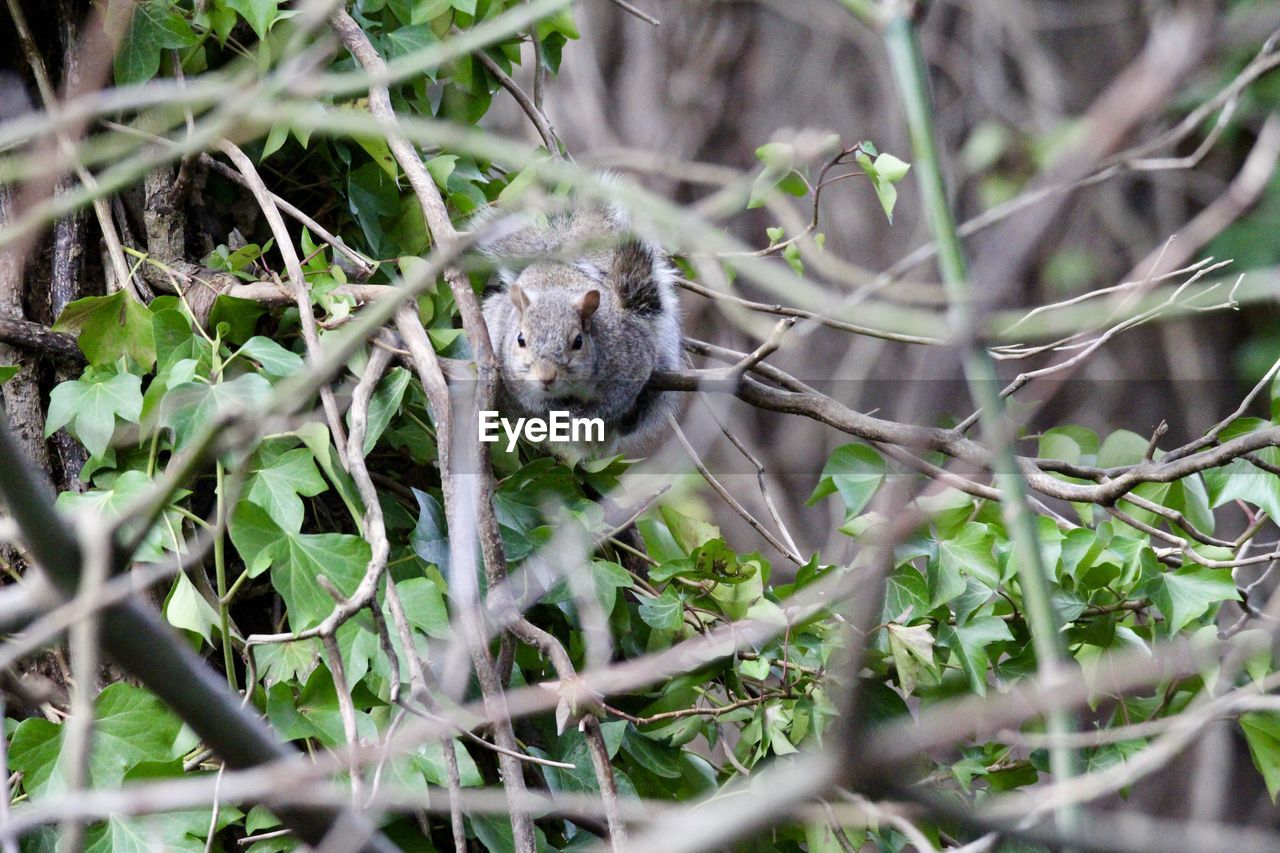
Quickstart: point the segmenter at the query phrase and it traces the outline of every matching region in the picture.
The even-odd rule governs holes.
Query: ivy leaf
[[[592,564],[592,577],[597,596],[606,614],[612,614],[617,601],[617,590],[635,587],[635,581],[631,574],[624,568],[616,563],[604,560],[594,560]]]
[[[643,599],[639,607],[639,615],[645,623],[656,630],[673,632],[680,630],[683,624],[683,603],[673,588],[667,587],[659,597]]]
[[[419,515],[417,524],[411,538],[411,543],[415,552],[424,562],[436,565],[447,578],[450,570],[449,553],[449,545],[445,515],[440,500],[429,494],[414,488],[413,492],[419,505]]]
[[[1272,712],[1256,712],[1242,715],[1239,721],[1251,754],[1254,764],[1262,775],[1268,791],[1274,805],[1280,792],[1280,714]]]
[[[1210,505],[1215,508],[1239,499],[1263,509],[1273,519],[1280,518],[1280,478],[1258,468],[1245,459],[1238,459],[1225,466],[1206,470],[1202,473]],[[1270,422],[1255,418],[1241,418],[1232,422],[1219,436],[1221,443],[1249,433],[1273,426]],[[1280,463],[1280,451],[1275,448],[1265,448],[1257,451],[1257,455],[1264,461],[1273,465]]]
[[[135,7],[129,26],[122,38],[114,63],[114,72],[117,85],[124,86],[140,84],[152,78],[159,70],[163,49],[189,47],[199,43],[199,39],[185,18],[172,7],[172,0],[151,0]]]
[[[187,316],[177,309],[156,307],[161,298],[152,303],[152,323],[157,361],[157,378],[166,377],[178,362],[193,361],[197,365],[196,372],[206,376],[212,361],[212,344],[202,336],[195,333]]]
[[[573,769],[554,767],[546,767],[546,777],[549,788],[555,793],[599,794],[599,787],[584,734],[575,728],[571,728],[555,741],[552,755],[556,761],[574,765]],[[600,723],[607,754],[612,758],[620,748],[628,725],[625,721]],[[625,775],[615,770],[615,774],[619,783],[619,793],[625,796],[628,789],[633,787]]]
[[[933,651],[935,639],[927,625],[921,625],[908,627],[892,623],[887,626],[890,652],[894,661],[900,686],[905,694],[910,695],[918,685],[920,667],[932,670],[934,666]]]
[[[1149,597],[1165,618],[1165,626],[1169,635],[1176,634],[1191,621],[1204,615],[1213,605],[1226,600],[1239,600],[1239,595],[1229,570],[1195,566],[1158,574],[1144,589],[1143,594]]]
[[[927,586],[929,593],[928,610],[944,605],[965,592],[967,583],[963,570],[957,567],[954,560],[945,563],[941,558],[927,562]],[[951,543],[944,542],[939,545],[941,550],[942,546]]]
[[[239,502],[233,511],[229,523],[229,534],[234,546],[244,562],[250,577],[257,577],[270,566],[274,551],[283,533],[264,508],[248,500]]]
[[[367,417],[366,433],[363,443],[363,453],[367,455],[373,449],[393,418],[399,411],[412,377],[409,371],[401,367],[396,367],[389,371],[379,384],[370,401]]]
[[[710,541],[720,537],[720,531],[716,526],[682,514],[668,506],[661,506],[659,511],[676,543],[686,555],[690,555],[701,546]]]
[[[928,590],[925,579],[915,567],[909,564],[904,564],[891,573],[886,582],[885,594],[881,622],[896,622],[903,624],[924,618],[930,609]]]
[[[0,385],[12,379],[20,371],[21,367],[18,365],[0,365]]]
[[[964,591],[966,578],[973,577],[995,590],[999,584],[1000,574],[993,548],[995,537],[988,526],[983,524],[969,524],[952,537],[938,542],[938,580],[936,584],[931,573],[930,581],[931,597],[930,606],[935,607],[950,600]]]
[[[990,644],[1003,641],[1012,641],[1014,638],[1004,620],[997,617],[992,616],[982,619],[977,619],[964,626],[952,626],[944,624],[939,626],[939,641],[950,649],[967,677],[971,690],[982,697],[986,694],[987,672],[990,661]]]
[[[282,529],[288,532],[301,531],[305,508],[301,498],[315,496],[327,490],[327,484],[317,468],[311,450],[304,448],[298,448],[281,453],[273,452],[268,445],[255,454],[246,483],[246,498],[263,508]]]
[[[115,429],[117,418],[125,422],[136,423],[141,415],[142,405],[141,378],[129,373],[110,374],[91,371],[80,379],[61,383],[51,392],[45,435],[49,436],[64,426],[81,442],[93,457],[100,457],[108,448]]]
[[[278,0],[224,0],[226,6],[238,12],[249,24],[259,39],[265,39],[277,16],[278,8]]]
[[[167,621],[175,627],[197,634],[211,644],[215,627],[219,624],[219,614],[199,592],[185,574],[179,573],[165,602],[163,611]]]
[[[258,320],[267,313],[265,307],[259,302],[222,294],[216,297],[209,316],[208,325],[212,328],[218,329],[224,341],[231,343],[243,343],[253,336]]]
[[[448,611],[441,590],[434,581],[425,577],[415,577],[396,583],[396,589],[401,599],[406,619],[413,625],[432,638],[447,639],[452,636]]]
[[[281,683],[302,683],[307,681],[320,662],[320,640],[315,638],[295,642],[262,644],[253,647],[256,665],[268,689],[273,685]]]
[[[863,444],[851,443],[836,448],[824,466],[818,484],[806,502],[810,507],[829,495],[838,492],[846,505],[846,518],[851,518],[859,514],[867,505],[884,479],[885,465],[883,458],[873,449]]]
[[[301,631],[319,624],[334,608],[334,600],[315,579],[323,574],[342,595],[350,596],[362,579],[371,556],[370,544],[358,536],[336,533],[304,534],[282,531],[262,509],[249,502],[242,502],[233,515],[230,532],[232,542],[254,575],[270,567],[272,584],[285,601],[291,630]]]
[[[281,379],[300,372],[304,365],[302,357],[269,338],[261,336],[254,336],[247,341],[237,350],[237,355],[247,357],[259,365],[263,374],[272,379]]]
[[[682,775],[680,767],[681,750],[660,743],[634,730],[627,730],[622,743],[623,750],[640,765],[652,773],[666,779],[679,779]]]
[[[108,485],[81,493],[63,492],[58,497],[55,505],[69,513],[93,511],[110,520],[120,519],[141,497],[152,489],[152,480],[141,470],[129,470],[116,475],[108,481]],[[175,537],[182,520],[180,513],[170,505],[152,528],[134,555],[134,559],[141,561],[157,561],[163,558],[165,550],[175,545]],[[178,501],[190,494],[186,489],[179,489],[171,500]],[[134,525],[130,524],[125,527],[132,534]]]
[[[388,0],[387,5],[402,24],[409,25],[423,24],[437,17],[450,9],[451,5],[450,0]]]
[[[123,290],[107,296],[88,297],[69,303],[52,328],[57,331],[75,335],[79,347],[92,365],[112,364],[123,355],[129,356],[146,371],[155,364],[156,354],[152,311]]]
[[[174,387],[166,393],[161,406],[161,424],[173,429],[175,449],[182,449],[199,431],[221,417],[262,405],[271,396],[272,390],[269,380],[257,373],[247,373],[232,380],[211,385],[197,382],[188,382]]]
[[[430,25],[424,23],[399,27],[386,34],[388,60],[394,60],[410,55],[439,43],[439,38]],[[453,155],[440,155],[427,162],[427,169],[443,190],[446,187],[437,173],[441,166],[432,164],[439,160],[452,158],[456,163],[457,157]],[[433,68],[425,71],[425,75],[430,79],[435,79],[436,72]]]
[[[120,787],[127,771],[143,762],[177,759],[194,745],[195,738],[156,696],[143,689],[121,682],[106,687],[97,698],[94,706],[95,726],[88,771],[94,788],[111,789]],[[63,727],[41,718],[29,718],[18,725],[10,745],[10,765],[12,770],[22,772],[24,788],[33,799],[66,792],[65,769],[62,765]]]
[[[1110,522],[1101,522],[1095,529],[1077,528],[1068,531],[1064,539],[1061,555],[1061,567],[1063,575],[1079,581],[1104,553],[1114,533],[1114,528]]]

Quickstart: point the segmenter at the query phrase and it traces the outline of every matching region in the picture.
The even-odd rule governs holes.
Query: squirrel
[[[547,418],[550,411],[567,411],[572,418],[601,418],[605,427],[604,443],[581,448],[592,455],[647,452],[677,407],[675,394],[647,388],[652,373],[680,369],[682,345],[679,311],[670,259],[662,249],[631,234],[625,214],[614,206],[596,205],[550,216],[542,223],[527,221],[507,229],[479,247],[496,265],[503,286],[484,301],[483,312],[500,366],[499,404],[505,413],[521,417]]]

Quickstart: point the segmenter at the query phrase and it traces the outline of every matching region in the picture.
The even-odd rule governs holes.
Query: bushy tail
[[[610,277],[625,309],[641,316],[656,316],[663,311],[663,280],[667,274],[665,258],[659,257],[652,248],[637,240],[628,239],[615,249]]]

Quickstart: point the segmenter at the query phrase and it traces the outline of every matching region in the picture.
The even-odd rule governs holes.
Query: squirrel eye
[[[523,333],[519,332],[517,336],[517,342],[518,346],[522,348],[526,346],[526,342]]]
[[[583,337],[581,333],[578,333],[572,343],[572,350],[580,350],[583,345]]]

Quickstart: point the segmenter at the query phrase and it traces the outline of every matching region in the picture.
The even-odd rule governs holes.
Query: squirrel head
[[[526,393],[549,398],[572,396],[583,384],[593,379],[596,353],[592,332],[592,320],[601,304],[602,292],[596,288],[581,290],[523,288],[518,284],[510,284],[507,293],[515,309],[516,322],[502,343],[507,369],[514,379],[525,381]]]

